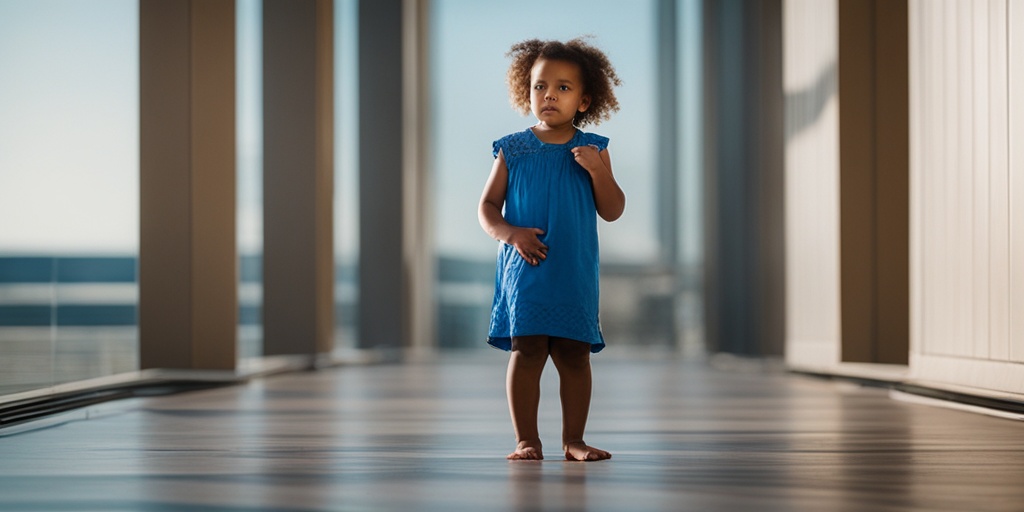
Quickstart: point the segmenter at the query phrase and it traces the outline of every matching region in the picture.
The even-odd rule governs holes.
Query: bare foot
[[[586,445],[583,441],[569,442],[564,446],[565,456],[567,460],[584,461],[593,461],[610,459],[612,456],[609,452]]]
[[[507,456],[508,460],[543,460],[542,448],[539,440],[537,441],[520,441],[517,445],[516,450]]]

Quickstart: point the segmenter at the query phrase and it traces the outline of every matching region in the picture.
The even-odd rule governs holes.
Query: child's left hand
[[[591,173],[601,169],[605,165],[600,156],[600,152],[597,146],[591,145],[585,146],[578,146],[571,149],[576,162],[580,164],[584,169]]]

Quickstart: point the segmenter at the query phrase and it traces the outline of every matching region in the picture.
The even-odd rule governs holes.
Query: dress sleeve
[[[497,140],[492,143],[492,150],[493,158],[497,158],[498,155],[504,144],[505,139],[503,138],[498,140]],[[505,153],[507,157],[507,150]]]
[[[597,147],[600,152],[606,149],[609,143],[609,138],[596,134],[588,133],[585,141],[587,145],[592,145]]]

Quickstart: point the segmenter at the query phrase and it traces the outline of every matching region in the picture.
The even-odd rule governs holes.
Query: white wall
[[[838,20],[836,0],[786,0],[784,7],[784,90],[786,97],[785,193],[786,197],[786,358],[790,365],[809,369],[827,367],[839,363],[840,345],[839,197],[838,99],[837,94]]]
[[[1024,0],[911,0],[909,4],[910,126],[910,268],[911,316],[910,381],[990,396],[1024,397]],[[820,80],[837,59],[837,1],[786,0],[784,33],[786,110],[787,362],[791,367],[842,372],[840,328],[838,102],[835,81]]]
[[[965,386],[977,391],[1024,394],[1024,211],[1024,0],[912,0],[909,5],[911,178],[911,378],[948,387]]]

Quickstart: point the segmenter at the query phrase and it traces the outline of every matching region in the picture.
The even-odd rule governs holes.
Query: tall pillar
[[[783,152],[783,123],[781,1],[746,2],[742,0],[706,0],[704,5],[705,137],[705,322],[708,350],[750,355],[781,355],[784,343]]]
[[[407,338],[409,303],[406,292],[408,270],[403,261],[403,213],[408,206],[404,203],[403,156],[403,0],[375,0],[359,2],[359,104],[361,109],[359,124],[360,253],[359,276],[359,348],[391,348],[403,346]]]
[[[433,249],[434,221],[431,201],[432,177],[427,164],[430,152],[426,135],[430,129],[428,118],[429,90],[428,56],[429,52],[429,0],[403,0],[402,7],[403,116],[402,159],[403,258],[406,277],[403,287],[406,307],[404,344],[415,349],[429,351],[438,345],[437,320],[438,312],[434,289],[437,261]]]
[[[269,355],[328,353],[333,349],[333,113],[333,4],[331,0],[263,0],[264,224],[264,352]]]
[[[140,39],[140,230],[139,287],[140,368],[235,370],[238,308],[237,289],[235,123],[235,4],[233,0],[142,0],[139,5]]]
[[[909,151],[908,88],[908,14],[906,1],[884,0],[840,0],[839,5],[839,98],[841,279],[842,361],[907,364],[909,350]]]

